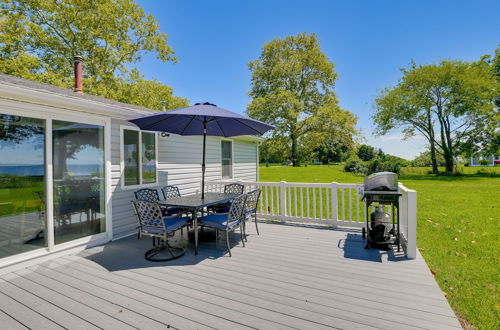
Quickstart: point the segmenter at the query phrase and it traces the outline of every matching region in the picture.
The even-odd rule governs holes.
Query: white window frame
[[[221,180],[232,180],[234,177],[234,157],[235,159],[234,150],[234,139],[222,138],[220,140],[220,152],[221,176]],[[231,160],[230,177],[223,177],[222,174],[222,165],[223,167],[222,160],[222,142],[225,141],[231,142]]]
[[[130,126],[120,125],[120,172],[121,190],[129,190],[152,187],[157,187],[159,183],[158,156],[158,136],[157,132],[153,131],[142,130],[136,127]],[[125,185],[125,179],[124,148],[124,130],[130,130],[138,132],[138,151],[139,155],[138,159],[139,179],[139,184],[133,185]],[[142,132],[149,133],[153,133],[155,137],[155,163],[156,173],[155,182],[151,183],[143,184],[142,171]]]
[[[111,122],[110,118],[97,115],[92,115],[79,112],[75,110],[71,110],[55,108],[39,104],[33,104],[14,102],[6,102],[0,99],[0,113],[10,115],[35,118],[45,120],[45,188],[46,200],[45,211],[46,215],[47,239],[48,246],[2,258],[0,258],[0,268],[35,258],[43,257],[57,252],[79,247],[89,247],[102,244],[112,240],[112,215],[111,192]],[[59,244],[55,244],[54,236],[53,199],[53,173],[52,150],[52,122],[55,120],[82,123],[103,126],[104,130],[105,192],[106,231],[104,232],[80,238]]]

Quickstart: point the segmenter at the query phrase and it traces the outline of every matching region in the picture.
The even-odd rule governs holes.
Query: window
[[[232,178],[232,141],[222,140],[221,143],[221,154],[222,174],[222,178],[224,179],[228,179]]]
[[[141,132],[142,142],[141,146],[142,162],[142,183],[146,184],[149,183],[156,183],[156,151],[155,134],[153,133]]]
[[[156,134],[149,132],[141,132],[137,130],[127,129],[123,129],[123,172],[124,170],[123,180],[124,186],[134,186],[144,184],[155,184],[157,180],[157,168],[156,145]]]

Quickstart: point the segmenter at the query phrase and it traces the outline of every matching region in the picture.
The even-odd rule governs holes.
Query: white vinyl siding
[[[252,142],[235,140],[233,147],[234,153],[233,157],[234,161],[233,170],[233,180],[252,181],[258,181],[257,174],[257,150],[258,146],[256,142]]]

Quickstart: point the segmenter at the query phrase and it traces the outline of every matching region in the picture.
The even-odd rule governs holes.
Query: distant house
[[[492,156],[479,156],[471,157],[470,160],[470,166],[495,166],[496,164],[500,164],[500,157],[496,157],[491,155]],[[483,165],[479,162],[482,160],[487,160],[488,162],[488,164]]]
[[[126,120],[155,113],[153,110],[80,93],[7,75],[0,74],[0,267],[17,262],[78,246],[91,246],[136,233],[137,224],[130,201],[134,198],[133,192],[144,187],[158,188],[168,184],[178,186],[183,195],[200,191],[202,150],[201,137],[162,134],[140,130]],[[233,138],[207,137],[207,181],[224,180],[258,181],[258,145],[262,138],[254,136],[242,136]]]

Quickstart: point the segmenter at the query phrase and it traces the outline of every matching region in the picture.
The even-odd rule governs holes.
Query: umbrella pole
[[[203,122],[203,127],[204,131],[203,136],[203,151],[202,170],[202,188],[201,186],[202,192],[202,199],[204,199],[204,194],[205,176],[205,170],[206,144],[206,118]]]

